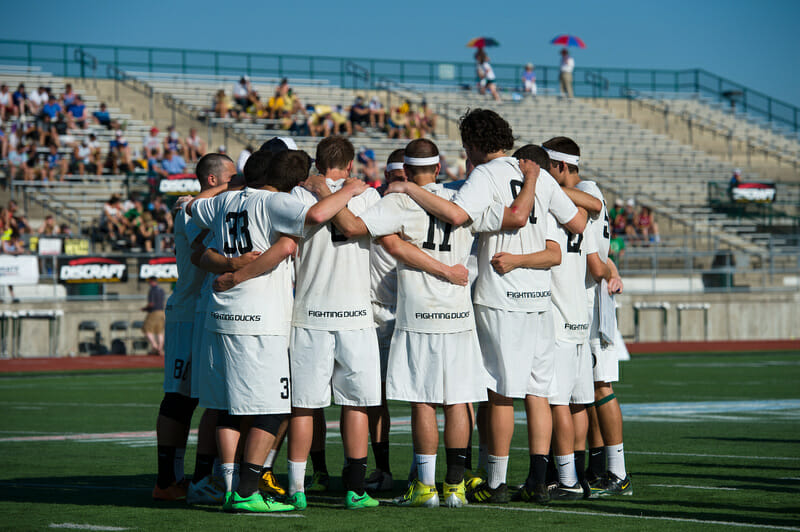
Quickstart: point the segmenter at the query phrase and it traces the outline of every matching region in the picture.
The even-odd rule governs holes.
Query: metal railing
[[[0,39],[0,64],[39,66],[60,76],[85,77],[85,60],[75,60],[74,49],[95,57],[99,64],[110,64],[121,70],[144,70],[148,72],[179,72],[183,74],[276,75],[280,77],[300,76],[310,79],[326,79],[345,87],[349,69],[360,68],[368,71],[371,79],[387,77],[408,83],[447,87],[472,86],[476,81],[476,71],[474,62],[456,61],[430,61],[237,52],[230,51],[100,45]],[[653,92],[665,91],[697,93],[716,101],[727,102],[746,112],[795,132],[800,131],[800,108],[701,69],[678,70],[577,67],[575,71],[575,95],[582,96],[624,97],[627,90],[635,89]],[[498,87],[521,91],[523,64],[494,64]],[[559,66],[538,66],[536,71],[538,87],[546,90],[558,88]]]

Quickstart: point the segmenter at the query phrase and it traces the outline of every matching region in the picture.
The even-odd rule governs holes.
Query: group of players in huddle
[[[438,147],[429,139],[417,139],[390,155],[380,191],[350,177],[355,151],[347,138],[335,136],[320,141],[313,161],[289,139],[273,138],[250,156],[244,167],[244,183],[227,155],[207,154],[196,167],[201,193],[178,202],[174,226],[179,279],[168,302],[164,391],[158,419],[158,476],[153,499],[215,504],[230,512],[302,511],[307,505],[306,492],[326,491],[329,480],[324,452],[325,422],[321,411],[333,401],[341,407],[340,424],[345,460],[342,476],[347,509],[377,507],[370,493],[392,490],[387,399],[410,403],[413,456],[407,491],[393,501],[401,506],[458,507],[472,503],[539,502],[633,493],[624,462],[621,413],[611,385],[619,378],[614,338],[600,326],[623,282],[609,256],[609,223],[604,200],[597,184],[579,178],[580,149],[573,140],[558,136],[540,146],[527,145],[508,156],[515,143],[510,125],[493,110],[473,109],[461,117],[460,131],[471,169],[465,182],[438,184],[440,168]],[[508,488],[506,474],[515,420],[514,399],[523,399],[526,408],[530,461],[529,476],[516,491]],[[205,410],[199,424],[196,465],[192,483],[183,476],[183,459],[191,418],[198,401]],[[443,411],[447,470],[440,491],[435,484],[439,405]],[[288,484],[282,488],[272,472],[275,455],[288,432]],[[480,443],[477,467],[472,464],[472,433],[477,421]],[[366,477],[369,437],[377,469]],[[315,472],[306,486],[306,463],[310,453]],[[588,469],[584,457],[588,438],[590,453]],[[313,163],[320,175],[309,175]]]

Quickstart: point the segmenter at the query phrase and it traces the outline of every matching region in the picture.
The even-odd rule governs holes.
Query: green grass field
[[[342,492],[334,491],[326,498],[312,498],[306,512],[277,515],[229,515],[210,507],[189,507],[182,503],[156,504],[149,498],[155,477],[155,420],[161,396],[161,373],[157,371],[119,371],[102,373],[14,375],[0,377],[0,402],[3,422],[0,434],[0,528],[22,530],[53,528],[77,528],[95,530],[193,530],[269,528],[406,530],[414,528],[451,529],[612,528],[618,530],[746,529],[755,527],[800,531],[800,353],[767,353],[742,355],[637,356],[622,366],[622,382],[615,387],[624,409],[626,462],[633,480],[634,496],[536,506],[517,502],[501,507],[474,505],[459,510],[394,508],[389,506],[352,513],[341,509]],[[410,434],[406,424],[392,427],[392,460],[396,494],[402,493],[410,461]],[[517,425],[508,472],[510,485],[523,481],[529,467],[524,426]],[[327,455],[331,473],[341,471],[341,444],[337,430],[329,430]],[[275,467],[280,479],[285,481],[285,454],[283,450]],[[406,406],[394,403],[392,411],[397,420],[409,415]],[[189,475],[194,468],[194,452],[192,444],[185,458]],[[444,473],[444,452],[439,457],[440,481]],[[328,410],[328,421],[337,419],[338,411]]]

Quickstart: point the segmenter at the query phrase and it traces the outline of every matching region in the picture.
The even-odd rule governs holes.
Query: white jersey
[[[540,312],[547,310],[550,304],[550,270],[519,268],[503,275],[498,274],[491,265],[491,259],[497,253],[528,254],[544,250],[547,230],[546,213],[551,212],[559,222],[566,223],[577,214],[577,209],[551,175],[544,170],[540,171],[536,186],[534,208],[526,225],[519,229],[511,231],[501,231],[502,215],[481,217],[495,205],[510,206],[522,187],[524,178],[516,158],[501,157],[475,168],[466,182],[454,197],[453,202],[465,210],[473,221],[478,221],[472,229],[481,232],[478,245],[478,277],[475,284],[474,302],[479,305],[511,311]]]
[[[582,234],[572,234],[563,227],[559,227],[557,241],[561,248],[561,264],[552,268],[552,300],[554,313],[555,335],[556,340],[568,343],[581,344],[588,340],[590,324],[589,306],[584,281],[587,271],[587,256],[598,251],[593,232],[587,231]]]
[[[471,330],[475,327],[469,286],[459,286],[398,262],[397,271],[399,287],[397,305],[396,329],[425,333],[451,333]],[[426,252],[434,258],[447,265],[461,264],[466,266],[474,238],[468,226],[453,227],[428,214],[406,194],[389,194],[380,200],[376,205],[361,216],[371,235],[375,237],[398,233],[405,239]],[[439,184],[427,184],[423,188],[441,197],[449,200],[455,193]]]
[[[175,216],[174,225],[174,231],[175,253],[177,266],[178,278],[173,291],[166,303],[166,322],[182,322],[193,321],[197,298],[206,273],[198,268],[191,262],[192,244],[201,234],[203,230],[189,220],[185,210],[181,209]]]
[[[206,272],[205,278],[200,289],[195,308],[195,313],[206,313],[208,302],[213,288],[212,286],[215,279],[215,275]],[[213,232],[209,232],[207,239],[206,249],[213,249],[216,251],[220,251],[216,240],[213,235]]]
[[[310,229],[305,239],[300,242],[295,263],[296,273],[295,300],[292,325],[310,329],[333,330],[354,330],[374,327],[370,297],[370,238],[366,235],[349,240],[337,230],[331,221]],[[355,216],[360,215],[381,198],[375,189],[369,189],[350,200],[347,207]],[[295,187],[290,194],[309,207],[318,201],[316,196],[302,187]],[[333,181],[329,179],[327,183],[332,192],[338,191],[344,184],[344,180]]]
[[[265,251],[279,239],[282,234],[303,236],[308,207],[287,194],[249,188],[240,191],[228,192],[206,200],[197,200],[192,207],[193,221],[201,227],[208,228],[213,232],[216,240],[222,244],[222,253],[228,257],[236,257],[251,251]],[[208,301],[206,327],[210,331],[227,334],[246,335],[288,335],[291,312],[291,273],[288,257],[273,269],[224,292],[212,292]]]
[[[384,306],[395,307],[397,300],[397,261],[383,246],[373,241],[370,245],[370,298],[372,302],[378,303]]]

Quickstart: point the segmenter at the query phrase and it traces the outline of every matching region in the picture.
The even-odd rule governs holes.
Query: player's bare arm
[[[349,239],[361,236],[368,234],[368,229],[361,219],[357,217],[346,207],[338,212],[333,218],[332,221],[343,235]],[[310,177],[302,183],[302,186],[311,192],[317,195],[320,199],[328,197],[332,194],[324,176],[318,175]]]
[[[206,199],[214,197],[219,194],[228,190],[229,190],[227,182],[207,189],[202,191],[195,196],[186,204],[184,208],[189,216],[191,216],[192,212],[191,208],[196,201],[200,199]]]
[[[611,271],[606,263],[601,260],[597,252],[587,255],[587,268],[597,283],[604,279],[608,282],[611,278]]]
[[[623,283],[620,275],[616,265],[610,257],[607,262],[607,265],[611,272],[611,277],[608,281],[608,286],[609,294],[614,294],[623,292]]]
[[[196,250],[192,255],[192,263],[202,270],[215,274],[219,274],[236,271],[253,261],[263,253],[259,251],[252,251],[237,257],[227,257],[210,248],[201,251]]]
[[[551,240],[547,240],[545,250],[528,254],[513,254],[505,252],[496,253],[491,259],[491,263],[496,272],[503,275],[517,268],[547,269],[561,264],[561,250],[558,243]]]
[[[577,206],[586,210],[590,216],[595,216],[601,212],[603,205],[602,201],[594,196],[578,189],[570,187],[562,187],[562,189],[573,202]]]
[[[468,284],[468,269],[460,264],[449,266],[435,259],[417,247],[394,234],[381,237],[377,240],[395,259],[409,266],[446,280],[452,284],[463,286]]]
[[[213,287],[214,291],[226,291],[250,279],[254,278],[272,270],[286,258],[295,254],[297,249],[297,242],[295,237],[285,236],[281,236],[268,250],[242,267],[221,275],[214,280]]]
[[[538,164],[532,161],[525,159],[520,159],[519,164],[524,176],[524,180],[522,188],[519,193],[510,206],[505,208],[503,217],[502,226],[502,230],[512,230],[522,228],[528,223],[535,199],[535,187],[539,174],[540,168]]]
[[[455,226],[460,226],[471,221],[470,216],[461,207],[450,201],[440,197],[424,189],[411,181],[397,181],[389,184],[386,193],[406,193],[427,212],[433,215],[440,220]]]
[[[577,205],[578,212],[572,219],[562,225],[569,231],[574,234],[582,234],[585,228],[588,220],[588,214],[585,208]]]
[[[345,208],[348,202],[351,198],[360,194],[370,187],[364,182],[355,178],[347,178],[344,185],[339,191],[322,198],[308,210],[306,217],[306,225],[318,225],[326,222],[330,220],[340,211]]]

